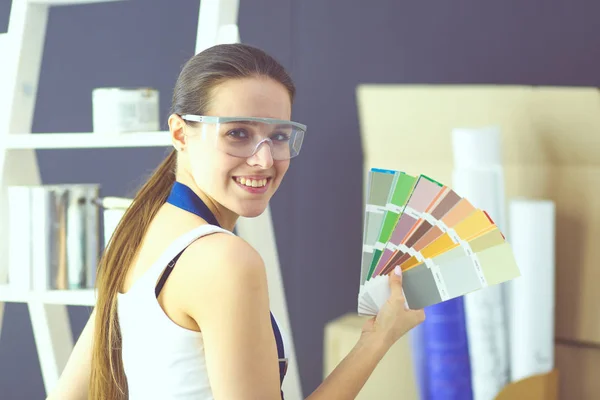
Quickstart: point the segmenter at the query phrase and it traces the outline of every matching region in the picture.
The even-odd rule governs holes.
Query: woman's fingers
[[[400,267],[396,266],[393,273],[389,274],[389,281],[391,293],[391,299],[395,302],[399,302],[404,308],[408,310],[408,305],[407,305],[402,287],[403,280],[402,279],[402,271]]]
[[[394,272],[389,275],[390,288],[391,290],[392,296],[403,296],[402,287],[402,272],[399,266],[395,266]]]
[[[420,309],[416,310],[410,310],[410,312],[414,315],[415,321],[416,322],[415,326],[425,321],[425,313],[423,309]]]

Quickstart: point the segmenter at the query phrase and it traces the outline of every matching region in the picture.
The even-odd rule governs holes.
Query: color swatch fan
[[[461,197],[450,188],[423,175],[416,177],[399,171],[378,169],[370,169],[368,177],[366,203],[363,228],[363,250],[361,264],[361,278],[357,312],[362,315],[376,315],[390,295],[388,275],[394,271],[395,266],[400,266],[403,273],[403,288],[408,306],[412,309],[419,309],[518,277],[520,273],[511,248],[504,236],[485,211],[476,208],[466,199]]]

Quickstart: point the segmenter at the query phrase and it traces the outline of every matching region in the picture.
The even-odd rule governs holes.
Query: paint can
[[[111,87],[107,88],[97,88],[92,91],[93,119],[93,132],[101,134],[113,134],[131,132],[142,132],[159,131],[159,95],[158,91],[152,88],[126,88]]]

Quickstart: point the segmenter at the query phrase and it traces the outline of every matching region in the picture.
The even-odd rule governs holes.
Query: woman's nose
[[[249,163],[252,165],[259,165],[265,168],[270,168],[273,164],[273,158],[271,145],[266,141],[262,141],[258,146],[255,152],[249,159]]]

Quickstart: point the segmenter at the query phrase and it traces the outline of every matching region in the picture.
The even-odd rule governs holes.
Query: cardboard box
[[[394,400],[400,398],[408,400],[419,400],[417,385],[414,372],[409,336],[406,335],[394,344],[378,365],[356,398],[358,400]],[[325,327],[324,356],[324,378],[326,378],[354,347],[360,337],[363,325],[368,318],[349,313],[329,322]]]
[[[600,396],[600,380],[598,377],[598,368],[600,365],[600,347],[583,346],[579,344],[558,343],[555,347],[555,356],[557,368],[560,370],[560,400],[597,400]]]

